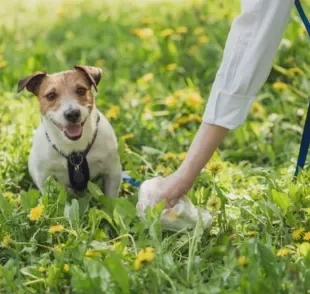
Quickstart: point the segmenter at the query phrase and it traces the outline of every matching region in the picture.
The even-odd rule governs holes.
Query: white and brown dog
[[[50,75],[43,72],[38,72],[18,82],[18,93],[25,88],[38,97],[42,117],[42,121],[37,130],[34,139],[28,163],[29,171],[37,187],[42,191],[45,180],[50,176],[55,177],[57,181],[73,190],[82,190],[86,188],[89,180],[93,180],[99,176],[103,177],[104,186],[103,190],[106,196],[118,196],[121,180],[121,166],[117,148],[117,140],[113,128],[104,116],[96,109],[93,88],[97,90],[97,86],[100,81],[102,72],[100,68],[85,66],[75,66],[73,70],[56,73]]]

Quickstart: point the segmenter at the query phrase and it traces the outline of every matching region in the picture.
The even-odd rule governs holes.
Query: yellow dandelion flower
[[[301,239],[303,234],[305,230],[305,228],[300,228],[292,232],[292,234],[291,234],[293,239],[295,240],[299,240]]]
[[[141,39],[148,39],[153,37],[154,35],[154,33],[152,29],[150,28],[140,28],[132,30],[132,34],[140,38]]]
[[[171,152],[166,153],[163,157],[163,159],[166,161],[173,159],[177,158],[176,157],[176,154]]]
[[[160,34],[161,37],[165,37],[164,38],[169,36],[173,34],[175,32],[170,28],[166,28],[168,29],[164,29]]]
[[[153,80],[154,78],[154,74],[152,73],[148,73],[144,75],[144,77],[143,75],[141,79],[145,82],[148,82]]]
[[[295,251],[289,248],[283,247],[285,248],[281,248],[277,253],[277,256],[279,256],[283,257],[289,254],[294,254],[295,252]]]
[[[203,35],[199,37],[198,42],[201,44],[205,44],[209,42],[209,37],[205,36],[207,35]]]
[[[38,271],[41,273],[45,272],[47,270],[45,268],[41,266],[41,267],[38,268]]]
[[[187,153],[185,152],[183,152],[179,154],[178,157],[179,160],[184,161],[186,157]]]
[[[207,165],[207,169],[212,173],[210,174],[215,175],[220,172],[223,168],[222,164],[220,162],[216,161],[212,161],[208,164]]]
[[[191,107],[199,107],[202,103],[202,97],[196,92],[193,92],[189,93],[189,94],[186,99],[186,104]]]
[[[259,116],[264,115],[265,111],[264,107],[260,104],[258,102],[254,102],[251,108],[251,114],[255,116]]]
[[[123,134],[122,139],[126,141],[127,140],[132,139],[134,136],[134,134],[132,133],[128,134],[124,135]]]
[[[4,60],[0,60],[0,69],[1,69],[7,66],[8,62]]]
[[[185,26],[181,26],[176,29],[176,33],[181,34],[186,34],[188,32],[188,28]]]
[[[142,249],[137,255],[134,264],[135,271],[136,270],[138,270],[143,267],[144,264],[149,263],[154,259],[155,255],[155,249],[150,247],[149,247]]]
[[[149,95],[147,95],[143,97],[142,100],[144,103],[147,103],[151,101],[151,96]]]
[[[150,24],[153,22],[152,18],[148,17],[146,17],[142,19],[141,18],[140,23],[145,25]]]
[[[62,232],[64,230],[64,226],[62,225],[58,225],[60,224],[56,225],[50,226],[49,231],[49,233],[53,233]]]
[[[117,119],[120,113],[120,107],[116,105],[112,105],[108,111],[107,110],[106,117],[109,119]]]
[[[13,193],[9,192],[5,192],[3,195],[3,197],[9,200],[13,200],[15,197],[15,195]]]
[[[69,272],[70,268],[70,265],[68,264],[64,264],[63,269],[65,272]]]
[[[295,68],[291,68],[288,70],[291,74],[296,75],[300,74],[298,75],[304,75],[305,74],[304,71],[303,72],[300,68],[294,67]]]
[[[202,122],[202,119],[200,115],[196,114],[190,114],[188,117],[188,121],[193,121]]]
[[[163,166],[164,165],[160,164],[156,167],[156,172],[161,174],[165,177],[169,175],[170,173],[171,175],[172,170],[171,168]]]
[[[3,238],[1,243],[2,247],[6,248],[9,247],[9,246],[12,241],[12,240],[9,234],[6,234]]]
[[[208,199],[207,204],[207,209],[213,211],[219,211],[221,207],[221,199],[215,195],[213,195]]]
[[[251,231],[247,232],[247,234],[249,237],[253,237],[257,235],[259,233],[256,231]]]
[[[274,89],[278,90],[283,91],[288,89],[288,85],[286,83],[280,82],[276,82],[272,85]]]
[[[168,64],[166,67],[166,70],[171,71],[175,70],[177,68],[177,64],[173,63],[170,63],[172,64]]]
[[[175,97],[171,95],[172,96],[168,96],[165,100],[165,104],[169,107],[175,107],[177,105],[177,101]]]
[[[96,257],[100,256],[100,252],[97,251],[92,249],[88,249],[85,254],[85,257]]]
[[[189,116],[182,116],[178,118],[177,121],[178,124],[185,124],[189,122]]]
[[[304,238],[302,238],[306,241],[310,241],[310,230],[308,233],[307,231],[304,235]]]
[[[248,265],[248,261],[246,257],[245,256],[242,256],[238,257],[237,261],[238,265],[243,266],[247,266]]]
[[[204,29],[200,27],[198,27],[194,29],[193,34],[196,35],[200,35],[204,33]]]
[[[28,216],[29,219],[33,221],[35,221],[39,220],[43,213],[44,207],[44,205],[40,204],[39,205],[31,209],[30,214]]]

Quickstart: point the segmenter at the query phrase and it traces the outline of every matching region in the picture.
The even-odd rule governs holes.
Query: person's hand
[[[166,178],[162,178],[160,184],[160,195],[161,199],[166,201],[166,207],[169,208],[173,207],[176,203],[177,203],[178,199],[182,198],[191,188],[192,184],[180,171],[176,171],[173,173]]]

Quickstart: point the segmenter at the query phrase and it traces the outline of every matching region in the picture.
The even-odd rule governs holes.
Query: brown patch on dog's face
[[[96,87],[100,81],[101,77],[101,69],[95,67],[81,66],[75,66],[73,70],[66,71],[49,75],[42,72],[38,72],[18,82],[18,92],[25,88],[37,96],[39,101],[41,114],[44,116],[62,131],[63,131],[65,136],[71,140],[78,140],[82,135],[84,125],[95,105],[92,87]]]
[[[37,96],[39,100],[40,106],[40,110],[43,115],[50,111],[56,111],[65,103],[70,103],[69,101],[78,103],[81,106],[87,107],[91,111],[94,106],[94,98],[91,87],[92,86],[90,82],[86,76],[81,71],[75,70],[71,70],[69,71],[48,75],[44,78],[40,86]]]

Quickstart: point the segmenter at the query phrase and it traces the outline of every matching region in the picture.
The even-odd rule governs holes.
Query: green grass
[[[25,2],[5,0],[0,11],[0,228],[0,293],[295,293],[310,293],[310,225],[310,170],[302,173],[297,182],[291,183],[308,102],[310,62],[309,41],[295,12],[291,20],[268,80],[259,94],[246,123],[240,128],[230,133],[208,167],[204,170],[188,195],[197,206],[212,208],[210,197],[217,203],[212,211],[214,223],[210,231],[203,231],[198,224],[194,231],[174,233],[163,231],[159,223],[160,207],[149,213],[147,220],[142,223],[136,216],[137,191],[124,183],[122,187],[121,198],[116,200],[106,199],[94,184],[83,198],[68,200],[65,190],[51,179],[46,184],[46,193],[42,195],[36,190],[27,171],[27,161],[34,129],[39,124],[40,116],[36,99],[26,92],[16,94],[17,80],[38,70],[52,72],[66,70],[76,64],[100,65],[104,72],[97,101],[98,108],[109,116],[119,140],[123,168],[140,180],[173,171],[179,164],[198,127],[213,80],[220,63],[226,38],[232,18],[238,11],[238,1],[192,1],[154,1],[135,5],[122,1],[52,1],[48,4],[32,5]],[[45,205],[39,221],[30,221],[30,210],[40,204]],[[49,233],[50,226],[61,224],[65,230],[57,233]],[[134,265],[143,258],[149,260],[137,271]],[[136,254],[147,247],[155,248],[155,255],[151,252]],[[110,116],[115,105],[121,109],[114,118]],[[277,82],[282,82],[283,91],[276,88]],[[193,97],[198,99],[196,105],[192,101]]]

